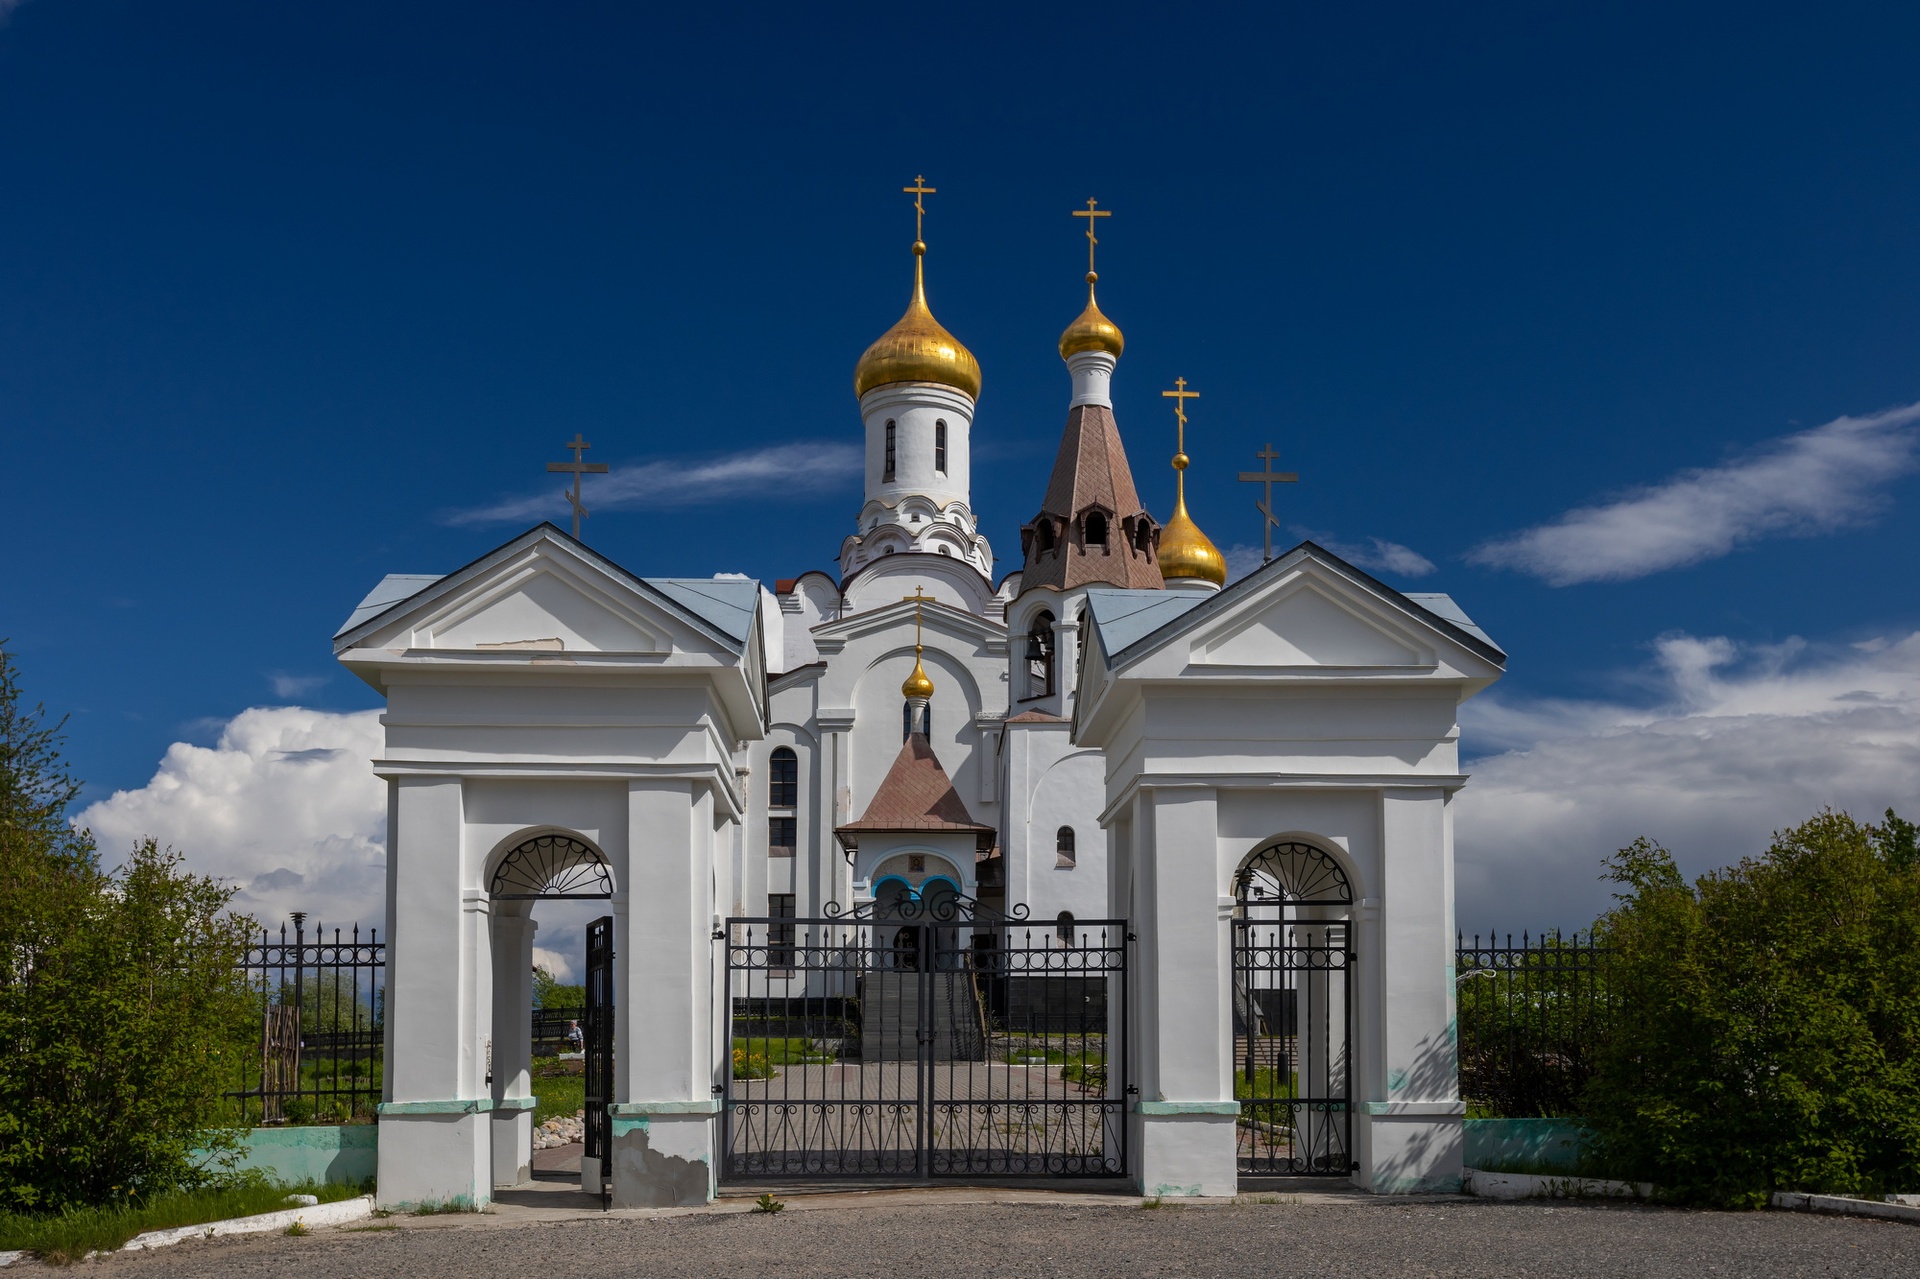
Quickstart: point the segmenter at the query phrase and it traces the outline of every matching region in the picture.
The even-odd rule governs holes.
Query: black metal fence
[[[1512,937],[1457,938],[1456,979],[1458,1010],[1460,1089],[1472,1115],[1496,1117],[1541,1117],[1575,1115],[1614,1006],[1609,980],[1610,949],[1583,934],[1530,936],[1524,933],[1517,945]]]
[[[578,1053],[583,1051],[586,1010],[582,1007],[539,1007],[532,1010],[532,1056],[536,1058],[551,1057],[564,1053]]]
[[[318,924],[309,937],[302,912],[292,913],[293,937],[283,923],[276,937],[266,929],[247,950],[240,966],[257,998],[260,1054],[244,1064],[236,1087],[227,1093],[243,1122],[269,1125],[372,1122],[382,1089],[386,945],[373,929],[332,930],[330,939]]]

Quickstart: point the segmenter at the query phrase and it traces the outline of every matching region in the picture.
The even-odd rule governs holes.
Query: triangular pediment
[[[1400,667],[1432,665],[1432,652],[1401,626],[1358,601],[1339,598],[1331,588],[1304,578],[1244,616],[1229,620],[1217,634],[1200,639],[1193,646],[1192,659],[1196,664],[1254,667]]]
[[[462,650],[547,650],[577,652],[657,652],[669,647],[657,621],[649,626],[630,600],[622,600],[583,581],[550,562],[537,559],[501,581],[414,627],[415,641],[411,647]]]

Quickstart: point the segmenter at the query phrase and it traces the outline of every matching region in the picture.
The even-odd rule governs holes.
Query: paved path
[[[884,1276],[888,1279],[1001,1279],[1013,1276],[1125,1279],[1166,1276],[1397,1279],[1402,1276],[1536,1276],[1553,1279],[1593,1276],[1920,1276],[1920,1227],[1788,1213],[1699,1213],[1620,1206],[1485,1202],[1461,1199],[1390,1202],[1349,1194],[1248,1197],[1231,1204],[1145,1210],[1135,1198],[967,1189],[794,1196],[780,1216],[752,1215],[740,1201],[682,1214],[596,1214],[556,1198],[546,1207],[508,1206],[482,1217],[395,1218],[358,1229],[321,1230],[305,1238],[251,1237],[188,1243],[161,1252],[107,1257],[84,1267],[88,1277],[249,1279],[274,1272],[309,1279],[435,1279],[439,1276],[754,1277]],[[27,1264],[8,1276],[47,1273]]]

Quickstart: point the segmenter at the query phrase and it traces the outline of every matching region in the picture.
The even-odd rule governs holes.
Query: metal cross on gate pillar
[[[1263,563],[1272,561],[1271,532],[1280,523],[1272,508],[1272,484],[1298,481],[1298,473],[1282,473],[1273,471],[1271,463],[1279,457],[1269,443],[1256,456],[1262,459],[1265,467],[1262,472],[1240,472],[1238,478],[1240,482],[1262,483],[1265,489],[1264,498],[1256,501],[1256,507],[1263,515]]]

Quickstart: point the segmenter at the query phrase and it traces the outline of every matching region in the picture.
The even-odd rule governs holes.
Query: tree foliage
[[[179,856],[146,839],[115,872],[103,870],[89,834],[70,826],[65,812],[80,790],[60,759],[60,724],[48,724],[43,707],[24,707],[12,659],[0,645],[0,1209],[41,1211],[123,1202],[192,1183],[206,1176],[198,1150],[218,1149],[232,1140],[213,1128],[222,1090],[241,1054],[256,1050],[249,996],[235,966],[252,924],[226,912],[232,889],[182,871]]]
[[[533,1003],[536,1008],[547,1009],[568,1009],[585,1007],[585,989],[583,985],[564,984],[547,969],[536,965],[533,970]]]
[[[1610,979],[1617,1010],[1583,1103],[1603,1158],[1624,1174],[1649,1180],[1685,1201],[1756,1207],[1778,1190],[1877,1195],[1920,1187],[1920,859],[1914,854],[1915,827],[1889,812],[1878,828],[1831,810],[1777,836],[1765,854],[1687,883],[1665,849],[1643,839],[1610,860],[1618,905],[1601,920],[1602,939],[1615,948]]]

